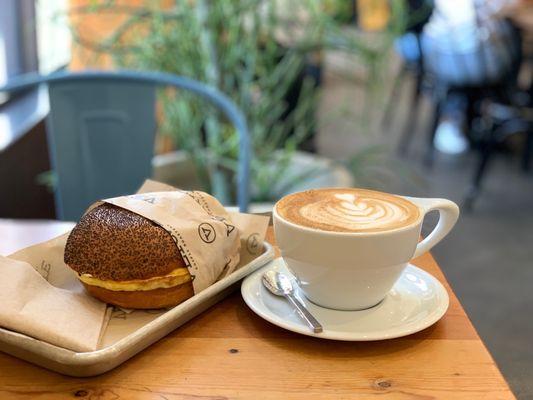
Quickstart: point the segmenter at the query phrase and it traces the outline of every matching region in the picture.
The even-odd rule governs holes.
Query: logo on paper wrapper
[[[141,200],[147,202],[151,204],[155,204],[156,200],[156,198],[152,196],[148,196],[141,194],[134,194],[136,195],[125,196],[127,197],[138,200]]]
[[[224,223],[226,227],[227,233],[227,237],[229,237],[231,233],[235,230],[235,226],[230,224],[225,221],[224,222]]]
[[[51,264],[47,262],[45,261],[47,260],[42,260],[37,270],[42,275],[44,279],[48,281],[51,269]]]
[[[198,230],[199,235],[202,240],[206,243],[213,243],[216,238],[216,233],[214,228],[211,224],[207,223],[203,223],[199,225]]]
[[[248,237],[247,242],[247,249],[249,253],[254,255],[259,253],[260,248],[259,243],[259,233],[253,233]]]
[[[112,312],[111,318],[114,319],[119,319],[126,320],[127,318],[127,313],[122,309],[118,307],[113,307]]]
[[[228,222],[227,219],[221,216],[217,216],[215,215],[211,217],[214,220],[221,222],[225,225],[226,229],[227,237],[229,237],[231,233],[235,230],[236,227]]]

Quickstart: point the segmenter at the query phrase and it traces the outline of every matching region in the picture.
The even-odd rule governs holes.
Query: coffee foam
[[[277,213],[285,219],[296,224],[321,230],[347,232],[378,232],[392,230],[412,224],[418,220],[420,213],[417,206],[406,199],[393,195],[380,192],[362,189],[316,189],[289,195],[280,200],[276,206]]]

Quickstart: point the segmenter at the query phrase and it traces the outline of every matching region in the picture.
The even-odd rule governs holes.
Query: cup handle
[[[439,210],[439,220],[436,226],[430,234],[417,245],[413,258],[417,257],[428,251],[445,237],[451,230],[455,224],[459,216],[459,208],[456,203],[446,199],[442,199],[438,198],[434,199],[430,198],[417,198],[405,197],[423,210],[424,215],[431,211],[435,210]]]

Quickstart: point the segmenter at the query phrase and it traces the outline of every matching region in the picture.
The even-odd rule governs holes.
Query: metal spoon
[[[262,284],[273,294],[279,296],[283,296],[288,299],[291,304],[295,307],[299,314],[307,323],[314,333],[319,333],[323,331],[322,325],[318,322],[314,316],[308,311],[306,307],[298,298],[294,296],[294,288],[290,279],[287,275],[273,270],[269,270],[262,275]]]

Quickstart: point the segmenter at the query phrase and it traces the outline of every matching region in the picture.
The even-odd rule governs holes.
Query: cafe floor
[[[533,399],[533,318],[530,313],[533,305],[533,172],[527,175],[521,172],[517,160],[499,155],[490,166],[482,193],[471,214],[464,211],[453,233],[433,250],[433,254],[448,278],[471,319],[518,399]],[[445,197],[460,203],[468,186],[476,160],[475,153],[455,157],[438,155],[434,167],[429,170],[422,166],[423,149],[430,110],[428,101],[424,101],[420,110],[418,125],[408,156],[402,159],[407,169],[396,179],[392,179],[379,187],[395,193],[433,197]],[[409,88],[412,82],[406,82],[405,89],[398,97],[396,116],[387,132],[379,132],[378,124],[374,124],[378,136],[358,134],[359,124],[339,118],[340,123],[330,122],[321,130],[317,139],[319,153],[331,157],[342,158],[376,140],[387,142],[393,150],[407,114]],[[324,101],[321,110],[349,109],[361,100],[356,89],[335,73],[326,72],[324,82]],[[427,218],[427,231],[437,218],[432,216]]]

